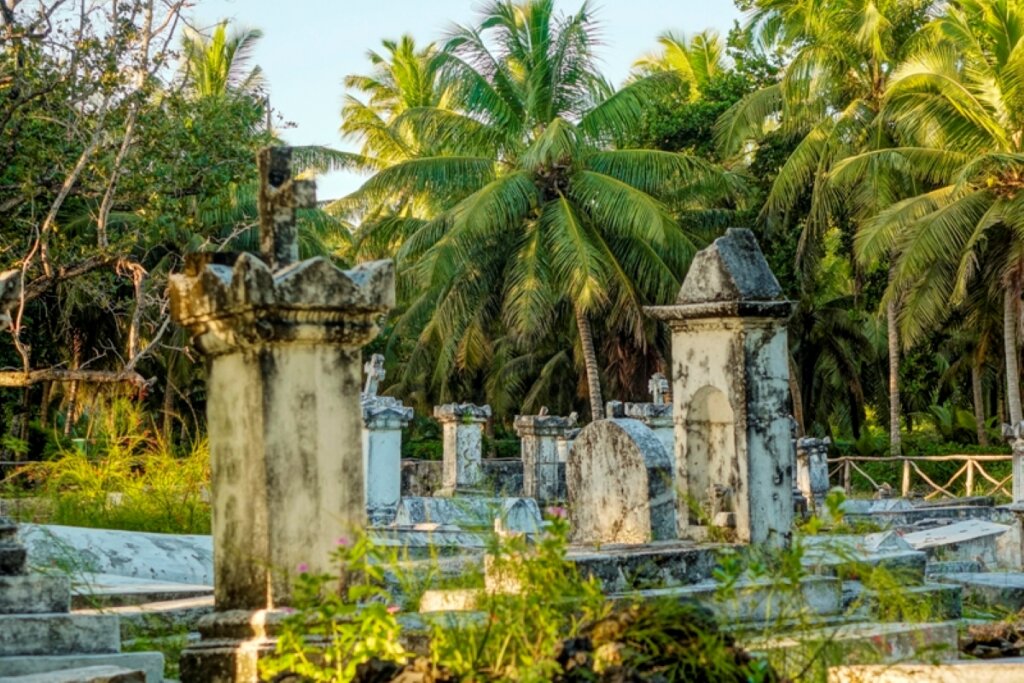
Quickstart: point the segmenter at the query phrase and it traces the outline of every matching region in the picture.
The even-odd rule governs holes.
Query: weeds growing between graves
[[[91,419],[88,429],[89,437],[81,444],[62,447],[56,459],[22,466],[16,476],[25,478],[31,486],[37,486],[47,502],[50,523],[76,526],[170,533],[210,534],[210,505],[204,500],[203,491],[209,482],[209,452],[205,439],[195,441],[186,452],[180,453],[164,438],[137,404],[120,399]]]
[[[546,530],[531,540],[519,535],[496,537],[488,550],[486,589],[478,589],[479,598],[475,611],[426,615],[417,627],[397,617],[394,597],[385,584],[381,562],[398,571],[393,554],[384,554],[363,539],[338,551],[342,582],[335,576],[303,576],[298,580],[293,613],[284,620],[275,656],[263,664],[263,675],[271,677],[291,672],[308,681],[389,681],[405,671],[413,681],[522,681],[536,683],[555,681],[643,680],[752,683],[779,681],[766,660],[753,657],[736,646],[734,638],[719,629],[709,611],[693,602],[676,600],[608,600],[597,579],[582,576],[567,556],[568,524],[557,509],[548,518]],[[402,643],[426,643],[415,656]]]

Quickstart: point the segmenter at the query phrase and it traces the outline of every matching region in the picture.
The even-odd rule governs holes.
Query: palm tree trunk
[[[894,296],[889,302],[886,309],[888,336],[889,384],[890,420],[890,455],[897,456],[901,454],[901,413],[899,383],[899,365],[900,361],[899,342],[897,323],[897,306]]]
[[[1020,385],[1020,377],[1018,361],[1018,350],[1016,329],[1018,324],[1018,301],[1019,295],[1015,287],[1010,286],[1004,294],[1004,348],[1006,367],[1007,404],[1010,424],[1016,427],[1022,420],[1022,415]]]
[[[580,306],[575,306],[575,313],[578,331],[582,348],[587,377],[588,391],[592,414],[592,420],[599,420],[604,418],[603,400],[599,374],[599,368],[594,347],[591,325],[588,318]]]
[[[979,445],[988,446],[988,440],[987,433],[985,429],[985,411],[982,380],[982,359],[975,358],[972,363],[971,368],[971,377],[973,397],[974,417],[975,417],[977,437]]]

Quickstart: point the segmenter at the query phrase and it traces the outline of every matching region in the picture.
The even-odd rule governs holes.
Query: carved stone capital
[[[514,421],[514,429],[519,437],[536,436],[561,436],[576,425],[576,420],[568,417],[544,415],[516,415]]]
[[[392,397],[381,396],[365,397],[362,403],[363,418],[365,427],[371,430],[402,429],[412,421],[414,414],[413,408],[404,406],[401,402]]]
[[[434,407],[434,417],[443,423],[449,422],[481,423],[487,421],[491,416],[491,409],[489,405],[480,406],[466,403],[462,404],[456,404],[452,403]]]
[[[325,258],[320,257],[293,264],[275,272],[257,256],[246,253],[241,255],[197,254],[189,257],[185,273],[172,275],[170,279],[171,308],[174,319],[189,330],[197,347],[210,356],[278,343],[328,344],[358,349],[377,334],[377,319],[394,306],[394,267],[391,261],[375,261],[344,272]]]

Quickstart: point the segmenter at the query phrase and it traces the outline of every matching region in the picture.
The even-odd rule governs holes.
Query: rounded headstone
[[[672,459],[653,431],[638,420],[626,419],[611,419],[593,422],[581,430],[568,457],[566,468],[572,540],[577,543],[644,543],[653,540],[675,539],[677,535]]]

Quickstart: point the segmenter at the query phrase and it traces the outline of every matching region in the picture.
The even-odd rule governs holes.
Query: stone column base
[[[210,614],[200,620],[198,627],[201,639],[183,650],[180,661],[180,680],[192,683],[257,683],[261,681],[258,665],[260,660],[274,654],[276,645],[275,635],[286,614],[279,610],[233,610]]]

